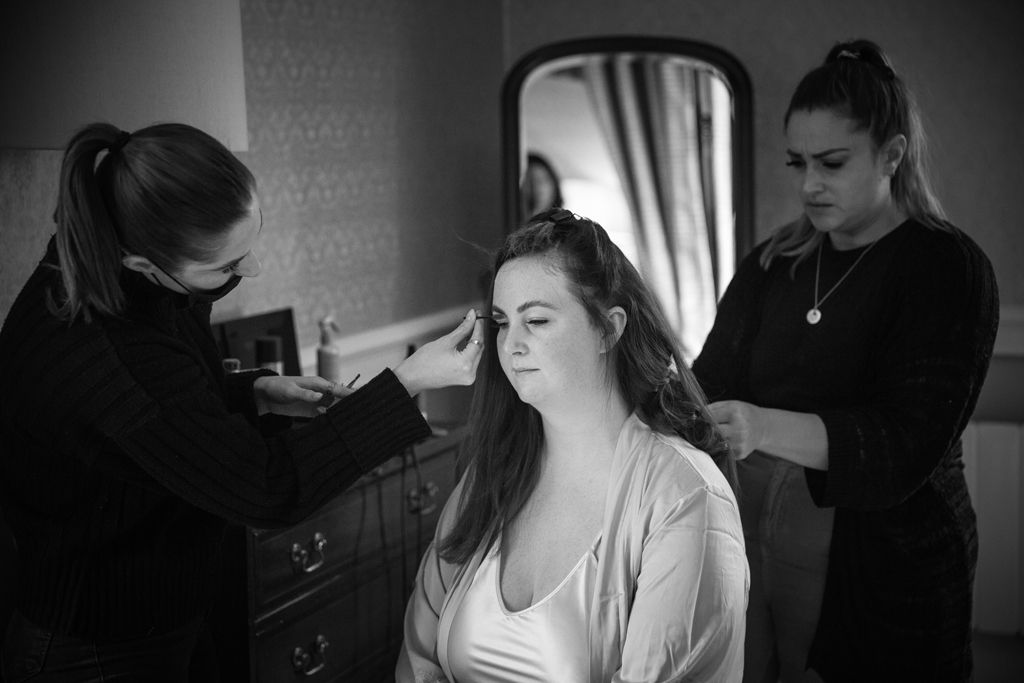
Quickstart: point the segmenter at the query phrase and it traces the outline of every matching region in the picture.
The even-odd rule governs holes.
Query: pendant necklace
[[[878,241],[872,242],[858,257],[842,276],[823,297],[818,298],[822,244],[827,237],[819,243],[815,278],[814,301],[812,308],[807,311],[806,318],[807,322],[812,325],[817,325],[820,321],[822,316],[820,308],[826,299],[833,293]]]

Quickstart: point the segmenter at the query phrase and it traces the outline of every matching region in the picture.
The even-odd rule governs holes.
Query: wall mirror
[[[731,55],[713,46],[685,40],[638,37],[609,37],[570,41],[546,46],[525,55],[508,74],[502,92],[506,219],[510,230],[534,213],[556,204],[599,222],[654,288],[679,335],[689,361],[698,353],[714,319],[717,301],[734,272],[737,260],[752,247],[752,132],[751,90],[745,69]]]

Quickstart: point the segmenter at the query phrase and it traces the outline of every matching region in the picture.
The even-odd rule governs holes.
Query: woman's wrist
[[[828,470],[828,449],[827,434],[824,423],[818,415],[813,413],[802,413],[770,408],[759,407],[759,419],[762,426],[762,432],[758,449],[764,452],[811,469]]]
[[[266,392],[267,376],[256,377],[252,384],[253,394],[257,415],[262,415],[269,412],[269,406],[265,398]]]
[[[409,394],[411,398],[419,393],[425,388],[420,381],[416,380],[413,374],[409,372],[407,364],[403,362],[393,369],[392,371],[396,378]]]

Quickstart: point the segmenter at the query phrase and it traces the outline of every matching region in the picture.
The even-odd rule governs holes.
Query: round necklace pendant
[[[809,309],[806,315],[806,319],[808,323],[812,325],[816,325],[821,319],[821,313],[819,309],[815,307],[816,308]]]

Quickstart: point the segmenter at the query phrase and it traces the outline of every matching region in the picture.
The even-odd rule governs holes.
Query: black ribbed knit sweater
[[[810,663],[828,681],[963,681],[970,676],[971,591],[977,551],[975,520],[963,473],[960,437],[972,413],[990,362],[998,321],[997,285],[990,261],[964,232],[929,229],[911,219],[886,235],[854,266],[865,248],[836,252],[826,239],[821,258],[818,299],[849,271],[848,275],[821,306],[822,321],[812,326],[804,318],[814,302],[816,260],[813,254],[790,275],[792,259],[779,257],[766,272],[758,262],[764,243],[743,261],[721,302],[714,327],[692,368],[711,400],[737,399],[765,407],[816,414],[824,421],[828,443],[828,471],[805,470],[808,489],[817,506],[836,508],[825,593]]]
[[[129,270],[122,275],[129,306],[121,318],[100,317],[68,324],[48,312],[47,290],[60,291],[52,239],[48,252],[15,301],[0,334],[0,504],[17,541],[20,566],[17,605],[29,620],[55,631],[95,638],[130,635],[176,627],[205,613],[214,589],[215,563],[227,520],[257,527],[283,526],[303,519],[377,465],[430,432],[414,402],[390,371],[386,371],[309,423],[286,430],[287,418],[257,417],[251,384],[261,371],[225,376],[209,325],[210,305],[191,305],[187,298],[156,286]]]

